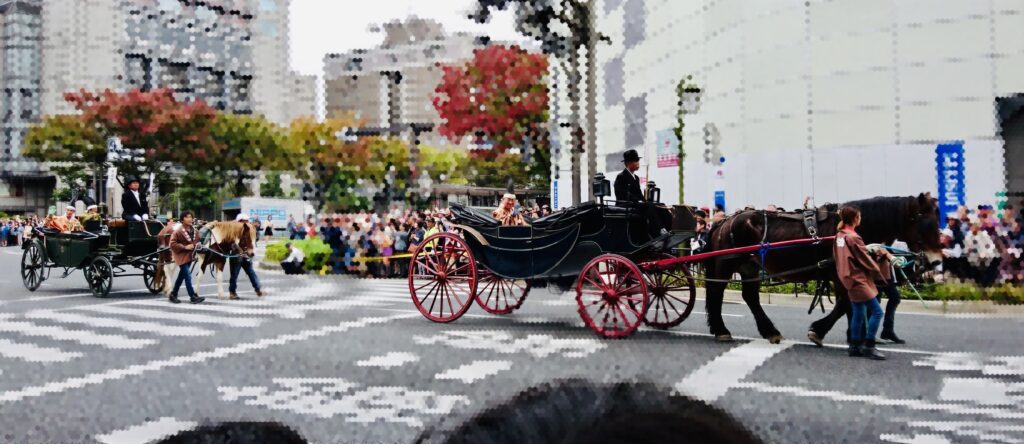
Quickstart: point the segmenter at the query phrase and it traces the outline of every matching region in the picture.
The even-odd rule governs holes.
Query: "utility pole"
[[[585,148],[582,144],[580,117],[579,82],[580,84],[579,47],[574,42],[569,54],[569,79],[568,92],[571,114],[570,120],[571,130],[570,135],[572,143],[571,154],[572,196],[572,206],[581,203],[581,154]],[[574,40],[579,37],[574,36]]]
[[[596,50],[599,39],[593,27],[596,22],[596,8],[593,0],[587,0],[586,6],[587,18],[587,26],[584,36],[586,40],[587,56],[586,102],[586,112],[587,126],[585,146],[588,157],[588,183],[594,178],[597,172],[597,142],[596,107],[596,77],[597,73],[596,64]],[[595,199],[593,187],[588,186],[588,200],[592,201]],[[579,204],[576,200],[573,204]]]

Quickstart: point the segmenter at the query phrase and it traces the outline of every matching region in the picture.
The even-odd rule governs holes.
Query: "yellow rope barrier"
[[[361,257],[353,258],[351,262],[376,262],[385,260],[410,258],[413,254],[402,254],[385,257]]]

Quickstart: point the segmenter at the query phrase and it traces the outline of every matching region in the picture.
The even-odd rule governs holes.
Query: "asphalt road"
[[[724,408],[769,443],[902,442],[1024,442],[1024,356],[1020,344],[1024,323],[1020,319],[906,314],[897,318],[899,332],[909,344],[883,347],[891,359],[881,362],[846,357],[839,327],[827,338],[830,346],[819,350],[804,340],[805,327],[820,314],[808,315],[803,307],[766,306],[766,311],[789,340],[776,346],[759,339],[746,306],[726,305],[726,322],[738,340],[724,345],[708,338],[701,301],[687,321],[671,331],[641,330],[627,340],[599,340],[579,322],[572,297],[536,289],[519,311],[507,316],[492,316],[475,307],[454,324],[432,324],[417,313],[403,281],[298,277],[262,272],[268,296],[258,301],[244,282],[241,301],[215,300],[212,280],[204,280],[200,292],[211,299],[200,305],[173,305],[144,291],[141,277],[116,278],[111,298],[93,299],[78,271],[62,280],[56,270],[38,291],[30,293],[21,285],[18,268],[20,250],[0,249],[0,371],[0,442],[148,442],[207,421],[242,420],[283,421],[312,442],[408,442],[430,423],[473,413],[537,384],[571,376],[606,382],[645,379]]]

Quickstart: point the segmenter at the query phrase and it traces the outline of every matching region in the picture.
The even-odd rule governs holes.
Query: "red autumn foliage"
[[[100,130],[106,137],[117,136],[126,148],[143,148],[147,150],[147,157],[152,160],[188,163],[199,161],[212,157],[211,150],[220,150],[218,144],[211,138],[210,129],[217,112],[203,101],[185,102],[176,100],[171,89],[158,89],[150,91],[141,91],[136,89],[123,93],[106,90],[97,94],[83,90],[76,93],[66,93],[64,98],[82,113],[84,121]]]
[[[528,52],[516,46],[493,45],[474,51],[473,59],[462,65],[444,66],[442,81],[436,89],[433,103],[444,122],[439,129],[441,134],[454,142],[468,135],[473,136],[481,133],[496,144],[489,157],[504,153],[508,148],[520,146],[525,136],[530,135],[536,140],[539,125],[547,120],[548,103],[549,99],[544,78],[547,72],[548,64],[545,56]]]

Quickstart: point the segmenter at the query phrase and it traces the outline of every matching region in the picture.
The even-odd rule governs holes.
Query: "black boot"
[[[858,357],[862,356],[861,349],[862,341],[855,341],[851,340],[849,345],[848,352],[848,356],[853,357]]]
[[[192,304],[197,304],[202,302],[206,299],[204,297],[200,297],[197,295],[190,295],[190,300]]]
[[[172,295],[169,297],[169,301],[172,303],[173,303],[177,304],[181,302],[178,298],[177,295]]]
[[[867,340],[861,348],[860,352],[861,356],[866,357],[873,360],[884,360],[887,358],[885,356],[878,352],[876,348],[875,349],[876,341],[874,340]]]
[[[907,342],[900,338],[892,331],[883,331],[880,336],[880,339],[886,340],[896,344],[904,344]]]

